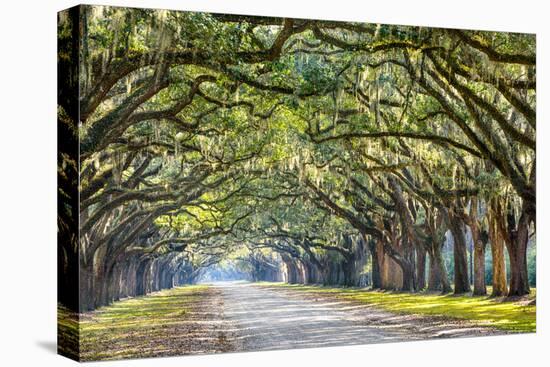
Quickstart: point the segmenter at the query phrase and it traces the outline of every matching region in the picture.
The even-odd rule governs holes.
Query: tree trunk
[[[474,286],[473,295],[486,295],[487,293],[485,279],[485,251],[486,245],[482,240],[477,240],[474,244]]]
[[[58,284],[58,302],[60,303],[72,311],[76,312],[80,312],[79,279],[79,267],[78,254],[68,246],[64,246],[61,242],[63,240],[58,240],[58,264],[57,268]],[[78,250],[77,246],[73,247]]]
[[[529,226],[529,220],[528,215],[524,212],[521,216],[518,222],[517,230],[512,230],[510,234],[510,241],[506,241],[510,262],[510,272],[511,270],[510,284],[508,296],[521,296],[529,294],[530,290],[528,281],[527,260],[527,250]]]
[[[382,287],[381,273],[380,258],[381,244],[380,246],[379,241],[371,240],[367,243],[369,243],[369,247],[371,254],[371,269],[372,289],[381,289]]]
[[[443,294],[452,292],[452,288],[447,276],[447,272],[444,260],[441,251],[441,245],[435,245],[433,249],[429,254],[430,262],[428,290],[433,291],[441,291]]]
[[[420,247],[418,249],[417,247],[416,257],[417,266],[416,264],[417,277],[417,288],[419,291],[424,289],[426,286],[426,251],[424,248]]]
[[[79,302],[80,312],[90,311],[94,309],[94,280],[93,267],[89,264],[81,264],[80,268],[79,277]]]
[[[428,291],[436,291],[441,289],[441,274],[436,262],[434,255],[432,251],[428,252],[429,258],[429,266],[428,287]]]
[[[348,257],[346,257],[342,263],[342,268],[344,275],[344,280],[343,285],[346,286],[354,286],[355,284],[355,263],[353,255]]]
[[[452,233],[454,241],[454,247],[453,245],[454,255],[454,294],[460,294],[470,292],[470,288],[468,276],[468,270],[467,253],[466,242],[464,234],[464,224],[462,220],[456,216],[453,215],[449,221],[449,227]]]
[[[146,293],[147,287],[147,273],[149,269],[150,261],[148,260],[144,260],[146,261],[141,261],[137,269],[136,276],[136,284],[135,295],[140,296],[138,295],[143,295]]]
[[[415,290],[414,283],[414,264],[409,262],[405,262],[401,264],[400,263],[401,267],[403,276],[403,281],[401,289],[403,291],[407,291],[411,292]]]
[[[403,281],[402,290],[413,291],[418,288],[415,267],[415,261],[414,257],[415,249],[418,249],[421,245],[416,233],[414,223],[414,216],[404,196],[401,186],[395,178],[391,177],[387,180],[392,190],[391,196],[396,206],[396,211],[399,215],[401,225],[403,233],[401,241],[401,251],[404,261],[399,264],[403,271]],[[394,235],[393,246],[397,248],[397,241]],[[425,277],[423,281],[425,284]],[[425,256],[422,258],[425,260]]]
[[[474,288],[473,293],[475,295],[486,295],[487,292],[485,278],[485,254],[486,242],[482,236],[478,219],[478,198],[471,198],[470,214],[465,217],[470,228],[472,239],[472,252],[470,256],[470,260],[472,269],[471,274],[473,281]]]
[[[498,203],[496,199],[493,199],[490,204],[489,221],[489,236],[492,258],[492,297],[500,297],[507,294],[507,285],[505,264],[504,251],[504,239],[502,233],[498,226],[504,226],[500,204]]]
[[[434,247],[434,257],[441,276],[440,281],[441,279],[441,289],[442,293],[448,293],[452,292],[452,288],[449,279],[447,275],[447,271],[441,250],[442,244]]]

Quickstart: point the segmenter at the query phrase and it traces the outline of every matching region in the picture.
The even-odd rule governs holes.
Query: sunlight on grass
[[[148,356],[152,349],[157,353],[162,353],[167,347],[163,346],[163,341],[168,341],[167,328],[171,326],[184,327],[191,305],[208,286],[202,285],[193,285],[165,290],[142,297],[128,299],[117,302],[112,305],[100,308],[92,312],[81,314],[80,332],[81,340],[81,350],[83,360],[109,359],[117,359],[127,357],[133,357]]]
[[[473,296],[438,295],[422,293],[407,293],[383,291],[376,291],[354,288],[339,288],[309,285],[311,286],[291,284],[261,282],[261,286],[275,286],[307,293],[326,293],[333,294],[344,299],[357,301],[393,312],[434,316],[443,316],[452,318],[468,320],[478,325],[489,326],[513,332],[536,332],[536,305],[526,305],[515,302],[505,302],[501,299],[495,299],[484,296]],[[529,298],[534,298],[537,290],[533,290]]]
[[[58,335],[58,352],[62,355],[67,356],[74,359],[78,359],[79,343],[79,321],[78,314],[73,313],[69,310],[61,305],[58,305],[57,319]]]

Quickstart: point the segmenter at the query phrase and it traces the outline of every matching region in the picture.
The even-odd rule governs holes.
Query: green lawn
[[[94,360],[149,357],[185,353],[182,335],[192,335],[199,332],[192,320],[197,303],[205,294],[208,287],[201,285],[193,285],[165,290],[144,296],[122,300],[111,305],[80,315],[81,360]],[[58,317],[62,322],[63,329],[78,327],[64,308],[59,308]],[[74,330],[70,333],[64,332],[63,335],[73,334]]]
[[[58,304],[57,316],[58,324],[57,342],[58,350],[60,354],[74,359],[78,359],[79,341],[79,334],[78,315],[70,311],[66,308]]]
[[[468,296],[442,295],[430,293],[408,293],[384,291],[374,291],[356,288],[341,288],[318,286],[292,285],[283,283],[269,283],[263,282],[261,286],[274,286],[306,293],[320,293],[331,294],[344,299],[357,301],[384,309],[392,312],[434,316],[442,316],[459,319],[466,319],[478,325],[489,326],[513,332],[536,332],[536,305],[527,306],[525,301],[521,302],[505,302],[501,299],[495,299],[483,296]],[[529,298],[535,298],[534,289]]]

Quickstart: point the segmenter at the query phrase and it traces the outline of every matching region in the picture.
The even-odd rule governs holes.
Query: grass
[[[78,359],[79,349],[79,342],[78,335],[79,337],[78,314],[73,313],[63,306],[59,305],[57,314],[58,324],[57,340],[58,352],[63,355],[73,359]]]
[[[440,316],[470,321],[474,324],[482,326],[489,326],[499,329],[514,332],[536,332],[536,305],[526,305],[525,299],[521,302],[506,301],[501,298],[492,298],[484,296],[456,295],[444,295],[429,293],[411,293],[380,291],[375,291],[357,288],[342,288],[318,286],[294,285],[283,283],[264,283],[263,286],[275,286],[306,293],[318,293],[330,294],[348,300],[356,301],[377,307],[391,312],[431,316]],[[534,298],[536,294],[534,290],[528,299]]]
[[[208,287],[203,285],[194,285],[165,290],[141,297],[126,299],[90,312],[80,314],[80,356],[83,361],[157,356],[162,355],[169,355],[176,351],[182,352],[179,338],[182,334],[193,335],[195,325],[189,319],[197,303],[204,294]],[[73,316],[66,309],[58,308],[58,316],[65,335],[73,335],[78,331],[74,329]]]

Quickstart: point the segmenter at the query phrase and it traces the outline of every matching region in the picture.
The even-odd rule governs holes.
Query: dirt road
[[[503,334],[495,329],[476,327],[467,322],[389,313],[354,301],[345,301],[327,293],[306,293],[283,287],[241,282],[229,282],[204,285],[180,287],[153,293],[147,296],[123,300],[110,306],[80,315],[82,340],[81,349],[83,360],[94,360],[231,352],[333,346],[415,340],[433,338]],[[67,336],[75,336],[67,331]]]
[[[502,334],[502,332],[487,328],[476,327],[467,323],[407,315],[397,315],[369,307],[328,297],[308,296],[290,290],[263,287],[249,283],[233,283],[229,282],[212,284],[223,298],[223,313],[233,351],[266,350],[347,345],[415,340],[432,338],[489,335]]]

